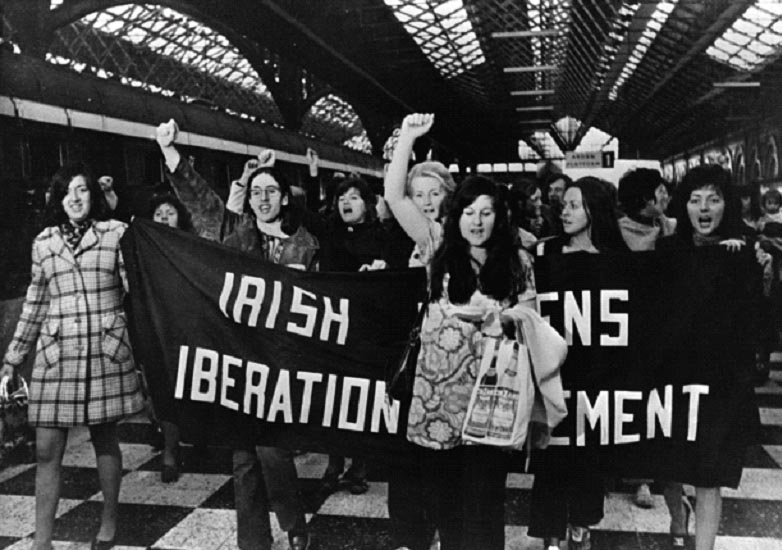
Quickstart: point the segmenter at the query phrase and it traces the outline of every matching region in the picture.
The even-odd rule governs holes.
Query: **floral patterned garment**
[[[430,303],[421,329],[421,349],[418,356],[412,400],[408,417],[407,439],[420,446],[440,450],[449,449],[461,444],[461,431],[483,352],[483,340],[480,322],[465,321],[455,314],[455,310],[462,309],[494,307],[501,309],[509,307],[510,303],[500,303],[476,290],[469,303],[457,307],[449,301],[447,295],[447,274],[443,284],[443,296],[436,302]],[[535,289],[531,261],[526,253],[521,254],[527,272],[525,292],[519,297],[520,301],[535,299]]]

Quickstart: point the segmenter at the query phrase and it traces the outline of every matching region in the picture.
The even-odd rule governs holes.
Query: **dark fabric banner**
[[[405,448],[406,404],[387,401],[384,380],[388,364],[401,354],[425,291],[424,269],[340,274],[309,273],[271,264],[252,256],[152,222],[137,219],[127,231],[122,244],[130,290],[130,327],[134,352],[145,373],[157,416],[179,424],[184,440],[250,446],[257,442],[297,449],[326,449],[347,454],[388,453]]]
[[[258,442],[298,449],[317,449],[343,454],[386,454],[405,450],[406,404],[386,401],[384,379],[388,364],[397,362],[425,291],[424,269],[359,273],[307,273],[273,265],[251,256],[148,221],[135,221],[122,242],[130,285],[131,335],[136,355],[144,370],[158,415],[180,424],[185,440],[234,445]],[[610,255],[570,254],[536,258],[536,281],[541,314],[569,341],[569,354],[561,373],[567,394],[568,418],[555,430],[551,448],[545,451],[551,459],[572,460],[618,474],[680,480],[701,485],[730,484],[758,425],[752,382],[760,276],[751,250],[732,254],[717,246],[702,249]]]
[[[757,310],[761,276],[752,250],[733,253],[720,246],[612,255],[570,254],[536,258],[536,276],[540,311],[567,340],[570,350],[561,374],[567,393],[568,417],[554,432],[553,446],[545,452],[556,462],[566,453],[585,466],[621,474],[682,481],[702,486],[737,485],[745,447],[753,442],[759,422],[753,387],[754,343],[759,335]]]

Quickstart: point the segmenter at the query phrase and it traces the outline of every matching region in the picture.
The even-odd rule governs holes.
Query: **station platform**
[[[196,461],[191,448],[185,447],[184,472],[176,483],[165,484],[160,481],[160,453],[150,445],[151,428],[147,418],[140,416],[120,424],[124,468],[117,550],[232,550],[236,549],[230,450],[210,449],[208,455]],[[768,383],[756,389],[762,425],[762,444],[750,448],[739,490],[724,490],[723,514],[716,550],[782,550],[782,363],[776,363]],[[379,465],[369,472],[370,491],[357,497],[344,490],[324,498],[317,489],[327,463],[327,456],[311,453],[298,456],[296,460],[304,494],[310,528],[320,550],[390,550],[389,525],[386,503],[388,471]],[[86,428],[71,431],[64,461],[63,491],[55,523],[55,550],[85,550],[97,530],[101,505],[93,451]],[[655,508],[645,510],[632,504],[632,487],[619,487],[606,498],[605,518],[593,531],[594,550],[662,550],[668,548],[668,514],[661,494],[654,494]],[[0,549],[29,550],[34,529],[34,464],[19,464],[0,470]],[[506,549],[511,550],[539,550],[543,542],[527,536],[532,475],[513,473],[508,478],[506,496]],[[278,529],[273,513],[271,522],[275,529],[275,550],[288,549],[287,537]]]

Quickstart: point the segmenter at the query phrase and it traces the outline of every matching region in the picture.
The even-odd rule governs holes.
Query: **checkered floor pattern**
[[[151,428],[143,417],[120,424],[124,473],[121,496],[118,550],[166,549],[235,550],[235,520],[229,450],[213,449],[204,457],[185,446],[185,471],[177,483],[164,484],[159,480],[160,454],[149,445]],[[724,490],[724,510],[717,550],[782,550],[782,370],[774,369],[768,384],[756,389],[763,427],[763,443],[750,449],[739,490]],[[370,491],[358,497],[342,491],[325,498],[316,490],[328,460],[321,454],[305,454],[296,458],[306,503],[310,528],[320,550],[390,548],[386,502],[388,469],[374,463],[370,476]],[[64,462],[63,488],[54,534],[56,550],[86,549],[98,528],[101,501],[88,431],[72,430]],[[594,549],[655,550],[667,548],[668,517],[662,497],[653,487],[655,507],[647,511],[634,506],[630,487],[619,487],[607,497],[605,518],[592,533]],[[19,550],[30,548],[34,524],[34,492],[35,468],[33,464],[13,465],[0,472],[0,548]],[[511,550],[541,549],[542,541],[526,536],[532,475],[513,473],[508,478],[506,497],[506,549]],[[275,549],[287,549],[287,540],[271,516],[275,531]]]

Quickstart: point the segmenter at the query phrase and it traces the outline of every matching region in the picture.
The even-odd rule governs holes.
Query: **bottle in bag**
[[[495,392],[497,387],[497,375],[496,366],[499,347],[499,341],[495,348],[494,354],[491,360],[489,367],[481,379],[478,387],[474,404],[465,429],[465,433],[470,436],[476,438],[481,438],[486,437],[492,414],[492,410],[494,403]]]
[[[507,364],[499,377],[492,414],[490,420],[488,432],[489,437],[502,440],[510,440],[512,436],[516,414],[518,408],[519,392],[516,378],[518,374],[517,367],[520,350],[518,342],[514,342],[512,353]]]

